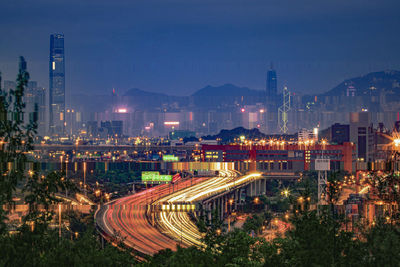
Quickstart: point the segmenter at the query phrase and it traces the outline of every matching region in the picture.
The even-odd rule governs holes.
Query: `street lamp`
[[[290,195],[290,191],[287,189],[283,189],[285,190],[281,191],[281,195],[287,197]]]
[[[254,203],[257,204],[258,204],[259,200],[259,197],[255,197],[254,199]]]
[[[230,214],[228,216],[228,232],[230,232],[230,229],[231,221],[230,221],[232,213],[232,204],[234,203],[234,199],[230,198],[232,199],[229,199],[230,208],[230,212],[229,210]]]
[[[304,203],[304,199],[301,195],[298,199],[298,203],[299,202],[301,206],[301,210],[304,210],[303,201]]]

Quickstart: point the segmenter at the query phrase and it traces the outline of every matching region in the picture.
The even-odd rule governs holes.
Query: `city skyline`
[[[342,0],[328,1],[306,0],[69,0],[3,1],[0,10],[0,179],[0,266],[332,266],[400,266],[400,105],[399,0]]]
[[[278,85],[279,90],[286,84],[295,91],[306,93],[326,91],[345,79],[374,71],[389,69],[400,69],[400,59],[397,50],[399,38],[392,34],[400,22],[394,11],[399,6],[398,1],[337,3],[333,4],[308,2],[300,3],[289,1],[280,4],[255,1],[243,9],[241,0],[215,6],[206,1],[184,4],[180,1],[133,3],[122,1],[112,5],[101,1],[95,4],[81,3],[77,8],[61,3],[55,3],[54,9],[63,9],[69,16],[52,14],[44,1],[18,6],[7,2],[0,13],[5,26],[0,31],[3,36],[9,36],[0,45],[0,67],[6,80],[15,77],[15,58],[23,54],[30,65],[31,77],[48,89],[46,74],[47,64],[47,36],[54,32],[64,33],[67,37],[68,51],[66,65],[67,76],[66,83],[71,92],[105,93],[114,88],[125,90],[133,88],[178,95],[187,95],[204,86],[230,83],[260,90],[264,90],[266,73],[272,60],[281,80]],[[152,10],[159,16],[153,17]],[[157,4],[154,11],[151,4]]]

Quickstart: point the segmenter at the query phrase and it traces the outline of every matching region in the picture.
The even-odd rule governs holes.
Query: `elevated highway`
[[[220,171],[220,176],[208,178],[198,178],[193,180],[180,181],[180,185],[175,185],[174,192],[171,185],[161,185],[130,196],[119,199],[102,206],[96,213],[96,222],[99,229],[109,240],[119,236],[124,244],[144,254],[153,255],[158,251],[167,248],[175,250],[177,244],[184,246],[202,246],[202,236],[189,214],[196,216],[202,215],[211,220],[212,211],[216,209],[218,216],[222,219],[231,211],[235,209],[241,198],[241,190],[245,190],[246,195],[253,196],[265,193],[266,187],[266,180],[281,177],[272,175],[266,176],[256,172],[241,177],[237,171]],[[291,180],[297,176],[291,176]]]
[[[147,208],[149,203],[173,192],[172,184],[163,184],[138,193],[112,201],[98,208],[95,215],[96,227],[100,231],[104,238],[112,242],[122,242],[127,246],[132,248],[140,253],[148,255],[152,255],[160,250],[168,248],[174,250],[176,249],[176,242],[158,231],[147,218]],[[174,190],[179,190],[202,181],[205,178],[197,178],[199,179],[181,181],[174,186]]]

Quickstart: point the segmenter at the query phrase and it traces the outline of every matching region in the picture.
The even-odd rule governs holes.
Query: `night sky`
[[[86,92],[92,94],[110,93],[113,87],[120,91],[135,88],[178,95],[187,95],[207,85],[220,85],[227,83],[264,90],[266,73],[272,60],[278,72],[279,87],[285,83],[293,91],[307,93],[326,91],[347,78],[385,69],[400,69],[400,0],[201,0],[132,0],[122,1],[100,0],[95,1],[23,0],[0,0],[0,68],[4,80],[15,79],[18,56],[22,55],[26,57],[31,78],[47,88],[48,80],[49,34],[54,33],[64,33],[66,52],[66,89],[73,93]]]

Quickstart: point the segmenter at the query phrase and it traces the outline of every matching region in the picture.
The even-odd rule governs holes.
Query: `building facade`
[[[58,135],[63,135],[65,127],[65,66],[64,43],[64,34],[52,34],[50,37],[50,46],[49,69],[49,129],[51,134]]]
[[[355,170],[355,146],[351,143],[344,143],[341,145],[327,145],[315,144],[311,145],[297,144],[287,144],[277,141],[272,144],[264,145],[202,145],[202,161],[229,162],[240,162],[250,164],[254,164],[255,168],[248,167],[251,169],[264,172],[289,172],[293,173],[305,171],[315,170],[315,159],[328,159],[330,163],[330,170],[342,170],[351,173]]]

